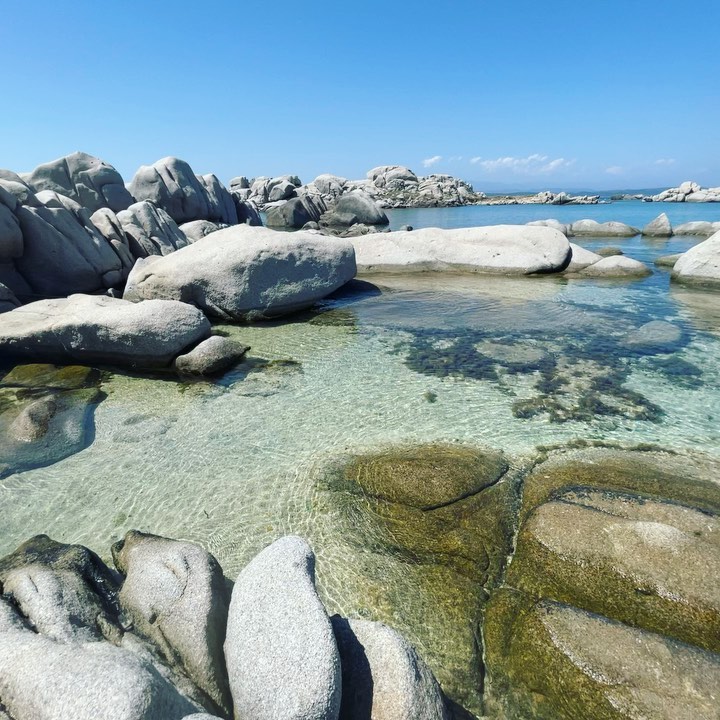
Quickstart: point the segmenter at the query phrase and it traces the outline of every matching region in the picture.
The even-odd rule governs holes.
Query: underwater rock
[[[173,540],[131,530],[112,549],[115,566],[125,576],[118,597],[120,607],[126,617],[132,619],[134,632],[153,641],[170,665],[183,668],[190,678],[224,715],[231,714],[231,702],[223,651],[229,602],[222,570],[216,559],[197,544]]]
[[[178,373],[190,375],[210,375],[223,371],[240,361],[251,348],[225,337],[217,336],[212,336],[199,344],[189,352],[176,358],[174,365]]]
[[[676,349],[681,344],[683,337],[682,328],[666,321],[656,320],[646,323],[627,335],[622,344],[631,349],[642,352],[670,352]]]

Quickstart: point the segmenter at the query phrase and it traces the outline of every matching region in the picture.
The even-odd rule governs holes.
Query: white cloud
[[[661,158],[655,161],[656,166],[657,165],[671,165],[675,163],[675,159],[673,158]]]
[[[624,169],[620,166],[611,166],[604,169],[607,174],[615,175],[619,175],[623,173]]]
[[[430,167],[436,164],[442,160],[442,155],[436,155],[429,158],[423,159],[422,163],[425,168]]]
[[[488,172],[493,172],[504,170],[517,174],[538,174],[551,173],[557,170],[569,167],[576,161],[563,158],[550,159],[547,155],[535,153],[525,157],[519,158],[510,156],[484,160],[480,156],[471,158],[470,162],[481,167]]]

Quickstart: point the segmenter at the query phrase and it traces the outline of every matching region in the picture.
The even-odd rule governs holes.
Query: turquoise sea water
[[[500,449],[519,462],[534,455],[537,448],[581,439],[697,450],[720,458],[720,294],[674,286],[667,271],[656,269],[650,277],[630,282],[553,277],[515,278],[433,274],[369,277],[348,287],[303,315],[272,323],[217,328],[251,347],[251,360],[214,382],[189,383],[110,373],[101,388],[108,396],[96,409],[94,441],[88,448],[51,466],[21,472],[0,480],[3,522],[0,532],[0,555],[10,551],[32,534],[46,532],[59,541],[84,543],[109,561],[109,546],[131,528],[199,542],[215,553],[229,577],[233,577],[255,553],[281,535],[296,533],[307,537],[318,554],[318,584],[330,612],[376,617],[381,605],[384,619],[404,631],[433,662],[443,662],[437,644],[458,642],[413,606],[418,580],[403,562],[371,552],[373,528],[353,528],[354,539],[320,481],[327,464],[348,453],[370,451],[395,443],[454,442]],[[641,224],[666,209],[676,223],[675,207],[620,202],[611,206],[551,208],[532,206],[392,211],[392,224],[461,226],[481,222],[512,222],[541,217],[615,219]],[[651,265],[655,257],[686,250],[700,239],[679,237],[656,240],[637,238],[579,240],[591,249],[610,244]],[[631,342],[637,329],[652,320],[668,321],[681,330],[680,337],[660,348],[638,347]],[[720,219],[720,207],[696,206],[686,219]],[[418,621],[428,625],[424,637],[415,633]]]

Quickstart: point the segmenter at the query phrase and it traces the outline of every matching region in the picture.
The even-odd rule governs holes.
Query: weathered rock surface
[[[291,198],[288,202],[268,209],[266,220],[268,227],[282,229],[301,229],[309,222],[319,222],[322,213],[326,210],[326,206],[322,200],[309,195],[301,197]]]
[[[691,248],[680,257],[673,268],[672,275],[673,279],[681,282],[703,284],[715,287],[720,286],[720,230],[706,240]]]
[[[597,221],[589,219],[577,221],[572,224],[572,234],[576,236],[601,237],[631,237],[640,233],[639,229],[630,226],[624,223],[614,221],[599,223]]]
[[[226,319],[237,320],[277,316],[302,309],[335,290],[354,277],[356,270],[353,248],[348,242],[327,239],[308,232],[301,232],[288,235],[267,229],[242,225],[221,230],[166,257],[138,261],[128,279],[124,298],[135,301],[157,298],[179,300],[197,305],[209,314]]]
[[[441,720],[449,718],[438,684],[430,670],[407,641],[398,633],[382,623],[333,616],[332,623],[340,654],[342,669],[342,699],[339,720]]]
[[[238,221],[235,205],[229,193],[214,175],[196,176],[187,162],[173,157],[166,157],[149,166],[140,166],[130,185],[130,191],[137,201],[149,200],[164,211],[178,224],[196,220],[207,220],[229,224],[234,224]]]
[[[167,365],[186,348],[210,335],[210,324],[200,310],[185,303],[156,300],[151,302],[133,303],[108,297],[77,294],[64,299],[37,301],[0,315],[0,352],[9,356],[39,360],[70,362],[98,362],[135,367]]]
[[[574,243],[570,243],[571,250],[572,254],[568,265],[564,272],[570,273],[577,272],[586,268],[600,261],[602,256],[578,245]]]
[[[360,223],[368,225],[387,225],[389,222],[386,213],[367,195],[359,190],[342,196],[337,202],[320,220],[322,225],[331,226],[348,226]]]
[[[652,274],[652,270],[642,262],[633,259],[622,255],[614,255],[605,257],[582,270],[580,273],[582,276],[604,278],[643,277]]]
[[[676,188],[670,188],[654,196],[647,196],[642,199],[646,201],[665,202],[720,202],[720,187],[710,188],[702,188],[698,183],[691,181],[686,181]]]
[[[118,213],[117,218],[128,241],[133,258],[141,258],[156,255],[166,255],[188,245],[188,239],[168,213],[151,202],[142,201],[132,205],[125,211]]]
[[[229,600],[222,571],[216,559],[196,544],[178,541],[130,530],[122,541],[113,546],[113,558],[118,569],[125,577],[119,595],[119,604],[126,616],[132,618],[134,631],[152,641],[171,666],[181,667],[222,713],[230,715],[231,703],[223,652]]]
[[[330,621],[315,589],[313,552],[304,540],[289,535],[273,543],[253,559],[238,576],[232,593],[225,646],[225,654],[236,719],[277,720],[336,720],[339,716],[341,696],[341,677],[340,658]]]
[[[571,251],[567,237],[553,228],[501,225],[497,226],[447,230],[432,228],[363,236],[354,239],[358,269],[360,273],[427,271],[459,271],[502,274],[525,274],[560,271],[567,265]]]
[[[70,198],[92,213],[105,206],[116,213],[125,209],[135,201],[126,188],[122,178],[114,167],[97,158],[81,152],[77,152],[62,158],[41,165],[21,177],[35,193],[48,190]]]
[[[188,353],[178,356],[175,361],[175,368],[180,374],[195,375],[209,375],[220,372],[239,362],[250,348],[228,338],[219,336],[212,336],[200,343]]]
[[[206,220],[196,220],[180,225],[179,230],[186,236],[188,243],[192,243],[220,229],[221,229],[220,225]]]
[[[673,235],[673,230],[669,219],[666,213],[662,213],[645,226],[641,231],[643,236],[658,237],[668,237]]]
[[[118,256],[122,264],[122,279],[124,280],[133,266],[135,261],[135,257],[132,252],[129,241],[126,235],[121,223],[115,213],[111,210],[107,208],[101,208],[93,213],[90,220],[97,229],[111,246]]]
[[[658,267],[673,268],[677,261],[682,255],[682,253],[676,253],[674,254],[666,255],[658,257],[653,263]]]
[[[534,221],[526,223],[527,225],[532,226],[550,227],[561,232],[568,237],[572,236],[572,223],[563,223],[555,219],[544,220]]]
[[[2,283],[0,283],[0,313],[7,312],[20,306],[20,302],[12,291]]]
[[[720,222],[698,221],[693,221],[679,225],[674,228],[674,235],[685,235],[710,236],[720,231]]]

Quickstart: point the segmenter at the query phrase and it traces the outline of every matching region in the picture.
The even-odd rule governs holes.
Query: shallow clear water
[[[308,538],[318,554],[318,582],[330,610],[381,618],[409,633],[419,649],[437,662],[438,645],[466,642],[423,617],[415,576],[401,563],[365,550],[348,537],[342,513],[318,484],[326,464],[339,456],[399,442],[451,441],[502,449],[515,459],[531,455],[537,447],[581,438],[699,449],[720,457],[720,294],[670,287],[668,273],[660,270],[640,281],[602,281],[546,277],[522,278],[440,275],[371,278],[373,285],[358,283],[312,312],[290,321],[242,327],[224,326],[220,329],[252,347],[251,357],[276,363],[242,366],[215,383],[184,383],[114,374],[102,386],[108,395],[95,412],[96,438],[89,448],[54,465],[17,474],[0,481],[3,515],[0,554],[8,552],[32,534],[46,532],[59,541],[84,543],[108,560],[110,544],[131,528],[197,541],[214,551],[230,578],[260,549],[281,535],[296,532]],[[682,329],[682,338],[663,352],[630,351],[624,341],[649,320],[668,320]],[[588,247],[620,243],[627,254],[650,263],[657,256],[685,250],[698,239],[634,240],[593,240]],[[352,529],[370,543],[373,527]],[[414,635],[413,624],[429,622],[424,635]]]
[[[500,224],[522,224],[532,221],[553,218],[565,223],[571,223],[588,217],[599,222],[612,221],[623,222],[637,228],[641,228],[663,212],[667,214],[673,226],[692,221],[720,221],[720,203],[647,203],[640,201],[622,201],[595,205],[521,205],[469,206],[453,208],[398,209],[386,210],[393,231],[407,224],[416,228],[427,227],[453,228]]]

